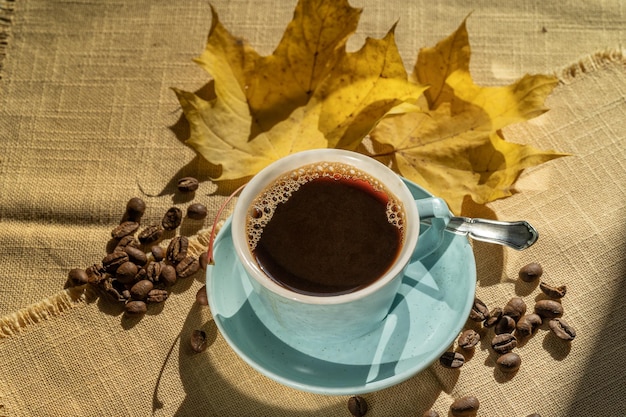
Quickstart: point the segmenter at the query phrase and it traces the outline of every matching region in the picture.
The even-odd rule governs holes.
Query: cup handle
[[[417,245],[411,258],[411,262],[416,261],[428,255],[437,249],[443,241],[443,234],[446,227],[451,218],[451,214],[445,201],[440,198],[433,197],[423,199],[415,200],[417,207],[420,221],[430,220],[426,230],[420,233]],[[425,226],[423,222],[420,227]]]

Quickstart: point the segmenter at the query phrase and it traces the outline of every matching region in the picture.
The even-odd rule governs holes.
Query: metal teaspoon
[[[461,235],[466,235],[475,240],[498,244],[510,247],[516,250],[522,250],[528,248],[536,242],[539,236],[537,230],[526,221],[505,222],[485,219],[461,217],[451,217],[449,222],[446,227],[446,230]]]

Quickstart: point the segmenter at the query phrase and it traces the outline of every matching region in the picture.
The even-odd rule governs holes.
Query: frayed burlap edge
[[[0,340],[20,333],[27,327],[61,315],[65,312],[74,308],[84,306],[99,296],[88,286],[79,287],[66,289],[37,303],[0,318]],[[582,75],[593,72],[610,65],[626,65],[626,55],[623,48],[608,49],[586,56],[575,63],[554,72],[554,74],[562,84],[568,84]],[[189,254],[198,256],[209,247],[211,236],[211,228],[201,230],[189,239]],[[0,21],[2,21],[4,7],[14,0],[0,0]],[[0,29],[0,68],[1,70],[2,40],[2,29]],[[213,233],[216,234],[225,221],[221,220]]]
[[[626,66],[626,54],[623,47],[608,49],[583,57],[577,62],[561,69],[556,71],[555,75],[562,84],[569,84],[570,83],[582,75],[596,71],[604,67],[617,64],[619,65]]]
[[[65,289],[41,301],[0,318],[0,340],[6,338],[20,334],[28,327],[49,319],[60,316],[65,312],[74,308],[83,307],[96,300],[100,296],[90,285],[84,285]],[[199,257],[208,248],[211,237],[211,228],[201,230],[195,235],[189,238],[189,244],[188,253],[193,256]],[[214,232],[216,236],[224,222],[222,219],[217,225]]]
[[[39,302],[0,318],[0,339],[6,338],[20,333],[27,327],[60,315],[66,311],[79,306],[85,305],[97,297],[88,285],[66,289],[58,293]]]
[[[6,55],[10,34],[10,29],[12,22],[13,13],[14,9],[14,0],[0,0],[0,80],[2,77],[3,61]]]

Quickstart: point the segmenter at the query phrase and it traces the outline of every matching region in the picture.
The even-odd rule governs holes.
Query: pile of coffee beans
[[[512,376],[519,370],[522,360],[519,354],[514,351],[520,343],[532,337],[540,326],[546,327],[559,339],[565,342],[570,342],[576,337],[576,331],[562,318],[564,311],[561,300],[566,294],[566,285],[555,286],[540,280],[539,288],[543,294],[537,300],[530,311],[522,297],[513,297],[503,306],[497,306],[490,309],[484,302],[476,297],[469,315],[469,320],[476,323],[480,328],[466,328],[457,339],[458,351],[447,351],[440,357],[439,362],[444,367],[454,369],[460,368],[467,361],[464,352],[470,353],[481,340],[481,334],[485,335],[493,328],[490,344],[491,349],[497,356],[495,363],[498,370],[504,374]],[[475,397],[470,396],[455,400],[450,409],[450,414],[454,416],[475,416],[479,403]],[[539,281],[543,274],[543,267],[538,263],[533,262],[519,269],[518,278],[527,283]],[[432,417],[438,415],[434,410],[428,410],[422,417]],[[537,413],[528,417],[540,417]]]
[[[109,251],[100,262],[83,269],[72,269],[68,274],[68,286],[75,286],[87,284],[98,290],[109,302],[123,304],[126,316],[141,316],[146,313],[150,304],[160,304],[168,299],[171,287],[180,279],[185,279],[193,275],[200,269],[205,269],[207,262],[206,252],[198,257],[189,252],[189,239],[185,236],[180,235],[172,237],[167,247],[161,246],[167,233],[175,234],[183,219],[183,211],[177,207],[170,207],[159,221],[142,226],[141,221],[146,209],[146,203],[139,197],[133,197],[128,201],[121,223],[110,232],[112,240],[109,244]],[[201,203],[194,202],[187,207],[187,216],[194,220],[203,220],[207,214],[207,208]],[[185,193],[194,192],[198,187],[198,182],[195,178],[187,177],[178,181],[178,191]],[[202,350],[202,345],[199,334],[193,344],[195,351]]]
[[[513,373],[519,369],[521,362],[520,356],[512,351],[517,347],[519,342],[531,337],[542,324],[547,323],[549,327],[557,338],[570,343],[576,337],[576,331],[562,317],[564,311],[560,299],[566,295],[566,286],[554,286],[542,281],[539,286],[545,297],[536,301],[530,313],[525,302],[521,297],[513,297],[502,307],[498,306],[491,309],[480,299],[476,298],[469,315],[470,320],[481,324],[483,334],[486,329],[493,328],[493,335],[491,341],[491,348],[496,354],[501,355],[496,361],[497,366],[503,373]],[[462,351],[473,349],[480,340],[480,335],[475,329],[466,329],[457,340],[457,345]],[[519,270],[519,279],[525,282],[532,282],[540,279],[543,273],[541,265],[537,263],[530,263]],[[450,351],[443,354],[440,358],[440,363],[444,366],[450,368],[459,368],[466,361],[463,353]]]

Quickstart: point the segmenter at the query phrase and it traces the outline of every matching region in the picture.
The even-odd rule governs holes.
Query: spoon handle
[[[538,240],[538,231],[526,221],[522,221],[508,222],[474,218],[460,217],[452,217],[446,227],[446,230],[462,235],[467,235],[475,240],[498,244],[510,247],[517,250],[522,250],[528,248]]]

